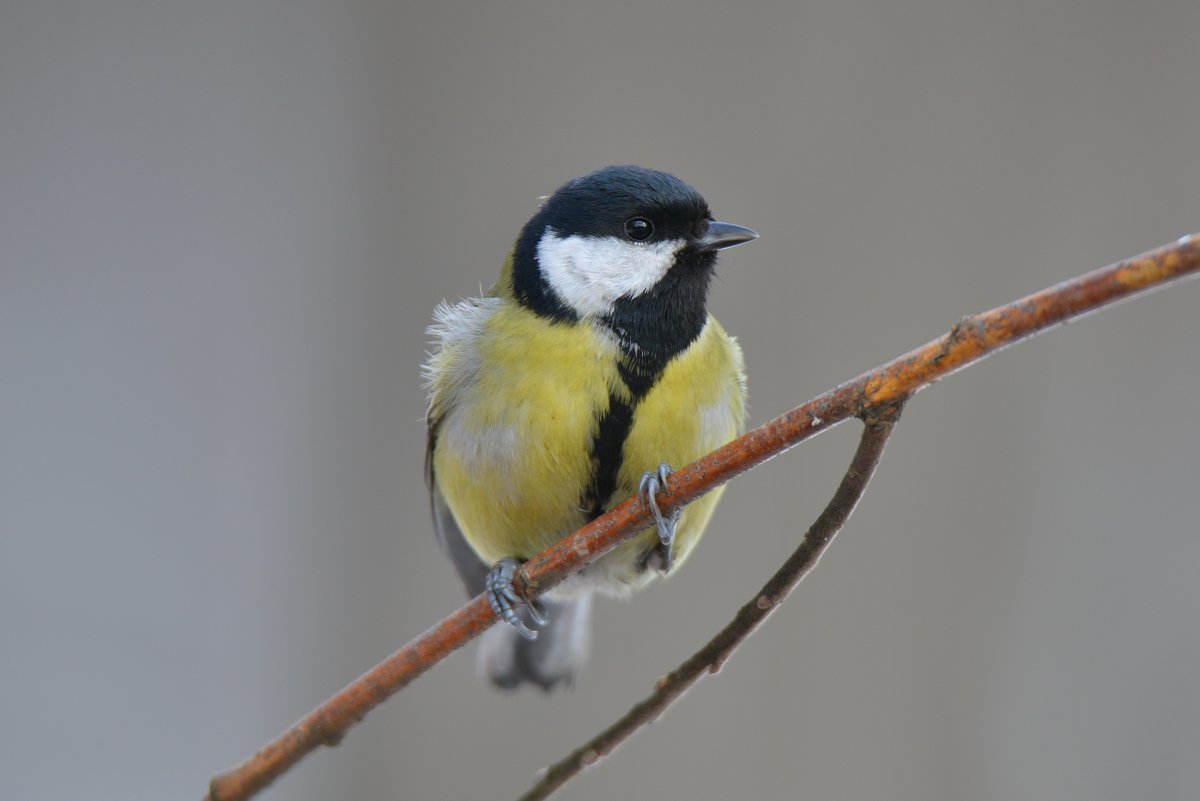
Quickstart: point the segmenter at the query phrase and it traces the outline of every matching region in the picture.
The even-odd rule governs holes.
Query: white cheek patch
[[[622,240],[615,237],[560,236],[548,226],[538,243],[537,254],[540,271],[558,296],[569,306],[583,315],[603,316],[612,312],[614,302],[623,297],[635,297],[653,288],[673,266],[676,253],[686,244],[681,239],[646,244]]]

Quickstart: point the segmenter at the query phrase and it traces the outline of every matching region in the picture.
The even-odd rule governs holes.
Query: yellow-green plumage
[[[502,281],[497,296],[473,302],[476,318],[470,325],[446,326],[442,348],[432,356],[430,417],[439,426],[431,463],[438,486],[471,548],[489,565],[505,557],[529,558],[588,521],[588,511],[579,505],[593,474],[592,443],[611,396],[630,397],[617,368],[622,351],[610,331],[585,320],[571,325],[541,317],[513,301]],[[624,443],[616,490],[605,507],[634,494],[643,474],[664,462],[681,467],[735,437],[742,427],[745,394],[742,355],[734,339],[711,316],[699,338],[667,364],[658,380],[635,407],[632,426]],[[657,532],[650,528],[606,557],[589,571],[589,583],[618,594],[637,586],[654,574],[635,565],[639,556],[659,541]],[[718,490],[687,507],[675,532],[675,565],[682,563],[706,526],[720,494]]]

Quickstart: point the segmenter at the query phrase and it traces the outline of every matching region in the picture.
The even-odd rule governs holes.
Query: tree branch
[[[996,309],[963,318],[945,335],[882,366],[821,395],[751,431],[672,475],[671,493],[660,506],[667,514],[753,467],[852,416],[869,419],[872,411],[900,402],[931,383],[994,352],[1042,330],[1200,270],[1200,236],[1188,236],[1175,243],[1070,280]],[[238,801],[254,795],[319,745],[335,745],[351,727],[376,706],[496,622],[487,598],[480,595],[380,663],[300,720],[248,760],[211,780],[208,801]],[[649,511],[633,497],[527,562],[513,582],[525,596],[541,594],[649,525]]]
[[[796,550],[762,588],[715,637],[673,671],[660,679],[651,695],[632,707],[623,717],[562,760],[551,767],[519,801],[541,801],[587,767],[608,754],[640,728],[656,720],[665,709],[708,672],[716,673],[732,653],[774,610],[812,569],[855,508],[877,467],[902,407],[898,405],[882,412],[875,421],[866,424],[851,464],[831,500],[807,532]]]

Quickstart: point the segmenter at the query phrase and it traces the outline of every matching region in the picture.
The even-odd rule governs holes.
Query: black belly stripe
[[[618,374],[634,398],[634,404],[647,394],[661,374],[665,364],[665,359],[662,363],[650,365],[648,369],[636,363],[623,361],[618,363]]]
[[[645,366],[628,357],[618,362],[618,373],[628,391],[629,399],[610,393],[608,409],[599,420],[591,451],[594,468],[592,479],[584,494],[583,508],[588,510],[589,520],[594,519],[604,513],[617,486],[618,476],[623,460],[623,448],[631,430],[635,407],[655,384],[665,368],[666,359],[657,361],[647,371]]]
[[[637,298],[619,300],[607,322],[621,343],[622,357],[617,361],[618,376],[628,391],[629,400],[610,392],[608,410],[600,417],[592,446],[593,471],[592,479],[583,496],[582,508],[588,510],[589,519],[594,519],[605,512],[616,486],[623,459],[623,448],[631,430],[635,408],[659,380],[670,361],[689,347],[700,336],[706,321],[703,300],[711,273],[711,259],[705,269],[696,269],[697,265],[677,263],[670,274],[678,274],[671,280],[664,280],[664,286],[675,287],[677,294],[686,289],[697,296],[690,302],[677,302],[669,308],[663,308],[666,292],[652,292]]]
[[[636,400],[631,403],[610,394],[608,410],[600,419],[592,445],[593,471],[592,479],[585,493],[584,508],[588,510],[589,521],[604,513],[607,504],[616,488],[624,444],[631,430],[634,407]]]

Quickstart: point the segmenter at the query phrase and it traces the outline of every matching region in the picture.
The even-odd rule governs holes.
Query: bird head
[[[522,230],[513,252],[513,291],[518,301],[540,314],[566,323],[588,318],[611,327],[623,340],[642,348],[677,350],[697,335],[706,316],[705,305],[718,250],[758,238],[752,229],[714,220],[705,199],[690,185],[667,173],[628,164],[606,167],[571,180],[551,195]]]

